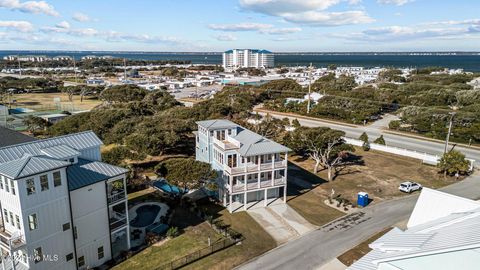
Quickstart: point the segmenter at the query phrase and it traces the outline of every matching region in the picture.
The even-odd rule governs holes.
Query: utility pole
[[[451,130],[453,125],[453,119],[456,113],[457,112],[452,112],[450,113],[451,115],[449,125],[448,131],[446,139],[445,147],[444,152],[444,154],[446,154],[448,150],[450,134],[451,134]]]
[[[17,57],[18,65],[20,77],[22,76],[22,72],[21,68],[20,57],[18,54]]]
[[[309,86],[308,93],[307,110],[307,114],[311,113],[310,112],[311,102],[311,91],[312,75],[312,63],[310,63],[310,65],[308,69],[309,71]]]
[[[122,59],[124,60],[124,80],[126,83],[127,77],[127,71],[126,62],[126,58]]]
[[[76,62],[74,57],[72,57],[73,61],[74,73],[75,83],[77,83],[77,75],[76,66]]]

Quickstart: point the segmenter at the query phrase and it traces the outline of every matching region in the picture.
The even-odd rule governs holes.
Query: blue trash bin
[[[357,201],[357,205],[362,207],[366,207],[368,204],[369,200],[368,193],[364,192],[359,192],[358,194]]]

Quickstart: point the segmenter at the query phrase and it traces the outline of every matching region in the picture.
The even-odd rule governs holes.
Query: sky
[[[213,52],[236,48],[251,48],[266,49],[276,52],[334,52],[409,51],[480,51],[480,0],[458,0],[454,1],[440,0],[134,0],[48,0],[44,1],[0,0],[0,50],[81,50],[128,51],[162,51]]]

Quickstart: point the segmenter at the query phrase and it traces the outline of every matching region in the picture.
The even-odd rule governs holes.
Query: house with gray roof
[[[128,207],[126,192],[126,169],[108,164],[101,161],[100,147],[103,142],[91,131],[73,134],[40,140],[26,140],[0,148],[0,248],[2,252],[2,269],[84,269],[101,266],[108,261],[119,257],[121,253],[130,249]]]
[[[21,143],[34,141],[36,140],[35,138],[13,130],[0,126],[0,147],[4,147],[7,146]]]
[[[424,188],[415,206],[405,231],[394,228],[368,246],[373,250],[367,254],[348,268],[350,270],[388,270],[392,269],[413,270],[433,269],[440,270],[460,269],[465,270],[479,269],[480,259],[480,203],[478,202],[431,189]]]
[[[198,128],[196,135],[196,159],[210,164],[218,173],[217,183],[219,187],[217,196],[231,212],[239,210],[246,210],[252,206],[261,203],[266,206],[276,200],[286,201],[287,179],[287,159],[290,149],[269,139],[227,120],[217,119],[197,122]]]

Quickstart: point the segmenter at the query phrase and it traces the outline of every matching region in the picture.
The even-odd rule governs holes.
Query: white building
[[[49,60],[51,59],[46,56],[38,55],[11,55],[3,57],[4,60],[11,61],[30,62],[44,62]]]
[[[265,50],[241,49],[234,49],[223,52],[223,66],[225,70],[229,69],[246,68],[252,67],[255,68],[270,68],[274,67],[274,55],[272,52]]]
[[[227,120],[207,120],[198,122],[198,130],[196,134],[196,159],[211,164],[213,169],[217,171],[219,175],[217,181],[219,188],[218,197],[231,212],[238,210],[245,210],[261,201],[265,207],[270,202],[279,198],[286,202],[287,182],[287,157],[290,149]]]
[[[1,227],[0,231],[1,269],[89,269],[101,265],[130,249],[127,199],[125,177],[127,170],[101,162],[100,147],[102,143],[92,131],[12,145],[0,148],[0,195]]]
[[[426,269],[445,270],[457,269],[468,270],[479,269],[480,257],[480,203],[475,201],[430,189],[424,187],[407,224],[408,230],[402,231],[396,227],[369,245],[372,251],[350,266],[348,270],[391,270],[395,269],[412,270],[422,270]]]

